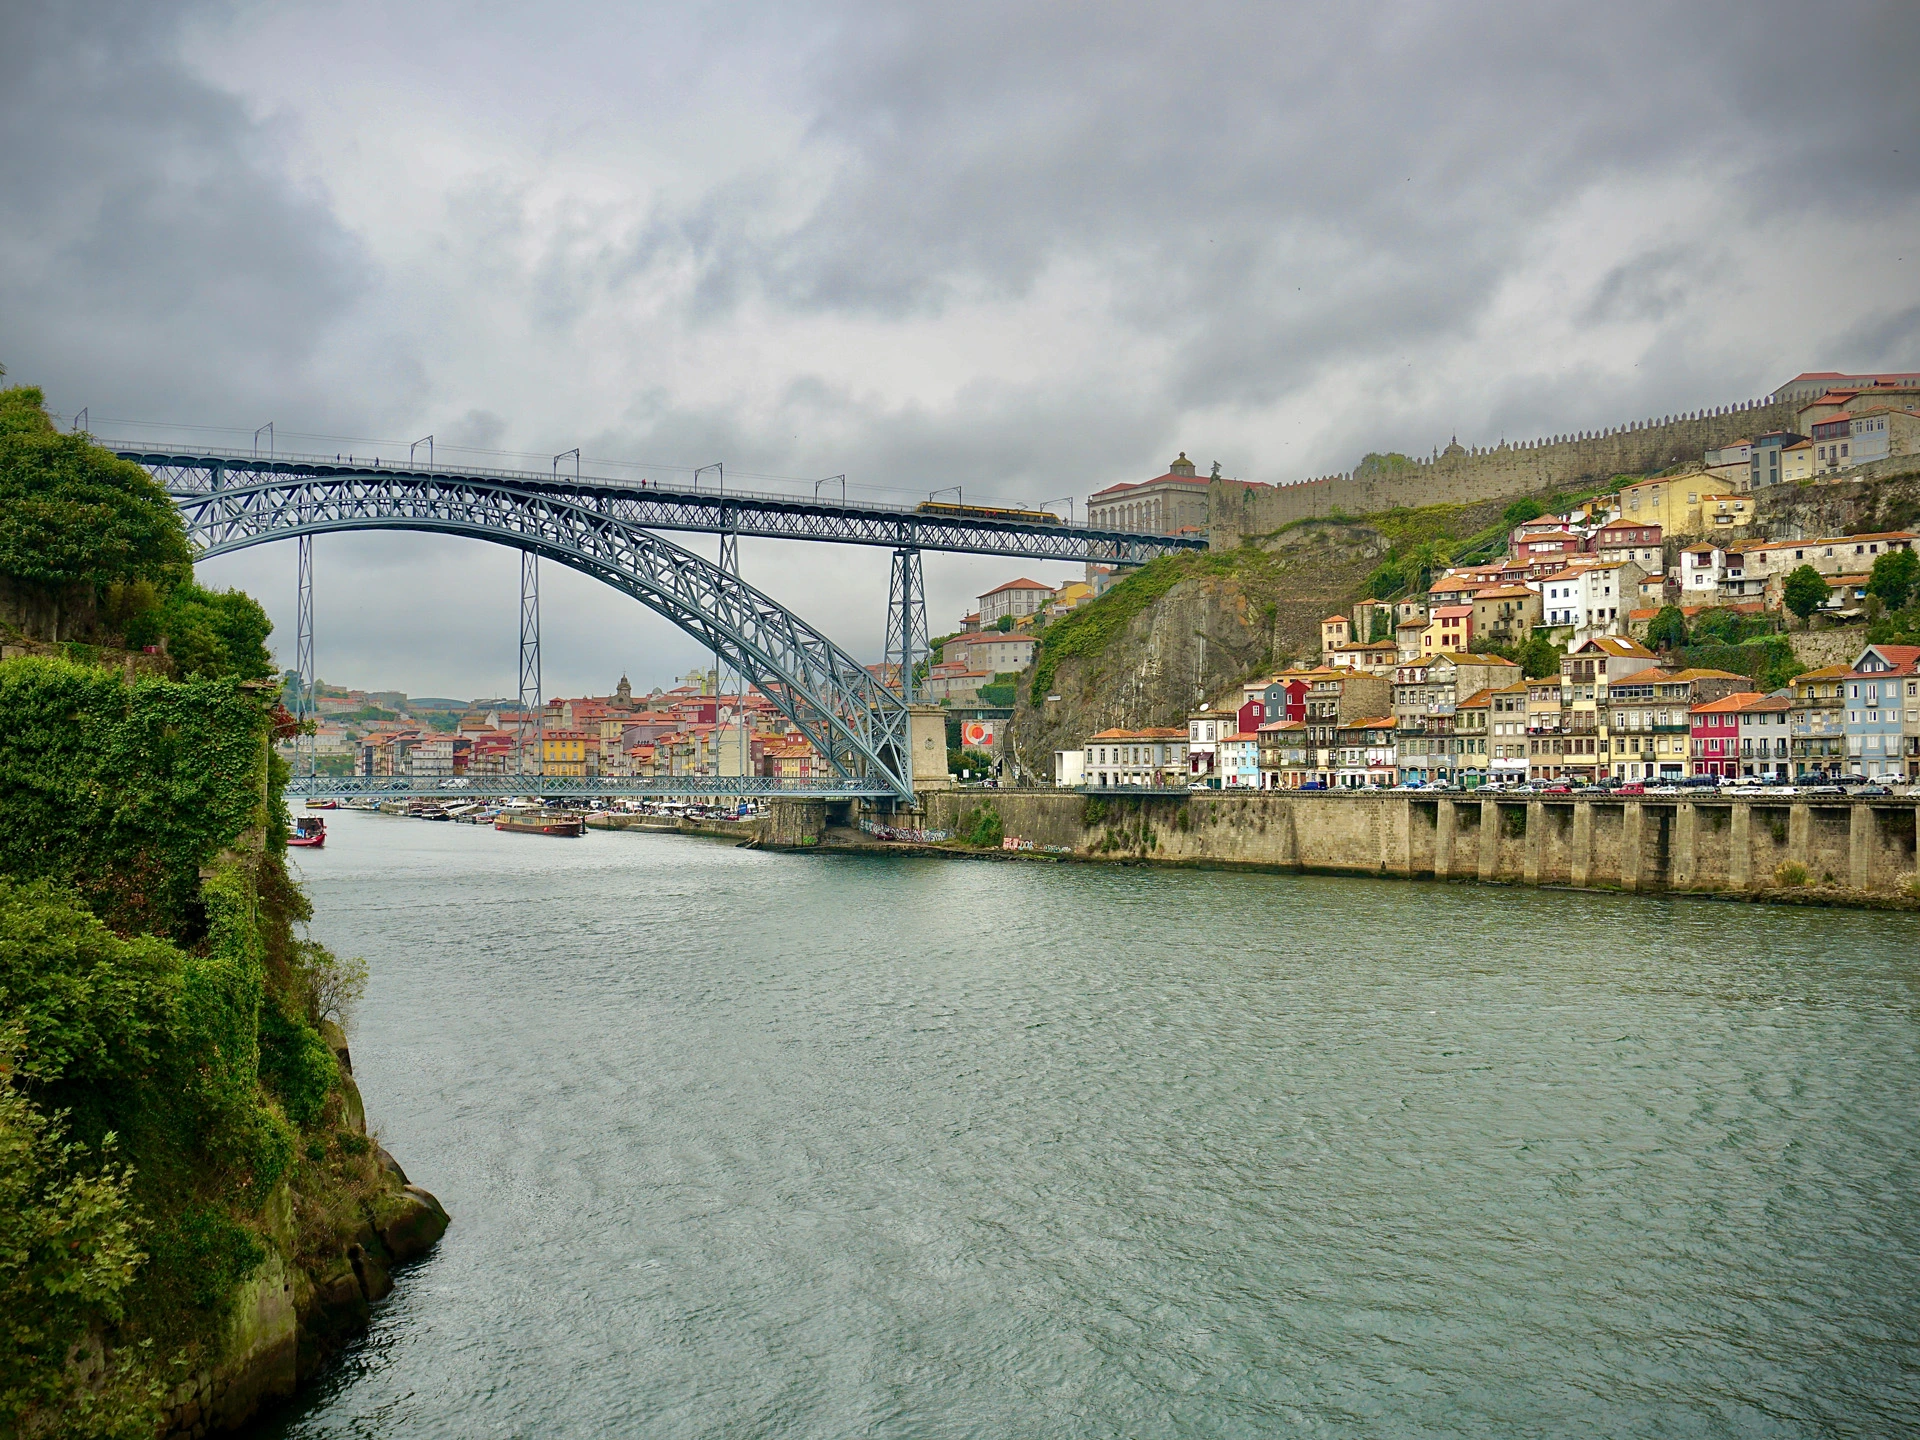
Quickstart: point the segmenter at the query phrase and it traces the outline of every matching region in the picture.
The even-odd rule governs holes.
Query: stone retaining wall
[[[1085,858],[1262,867],[1321,872],[1719,894],[1817,894],[1842,902],[1920,904],[1916,883],[1916,802],[1913,798],[1681,797],[1610,798],[1343,793],[1182,792],[1104,797],[1065,791],[971,791],[927,796],[924,825],[952,829],[961,812],[986,804],[999,811],[1005,836]]]

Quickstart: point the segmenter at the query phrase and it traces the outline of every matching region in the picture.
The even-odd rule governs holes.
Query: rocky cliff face
[[[1390,545],[1382,531],[1363,523],[1328,521],[1284,532],[1261,545],[1155,562],[1171,571],[1151,578],[1173,582],[1096,644],[1078,644],[1049,668],[1044,645],[1041,664],[1020,685],[1011,745],[1022,766],[1033,776],[1049,777],[1054,748],[1076,748],[1100,729],[1182,725],[1187,713],[1235,682],[1291,659],[1317,656],[1320,619],[1349,606]],[[1114,605],[1118,590],[1096,604]],[[1033,695],[1035,679],[1046,687]]]
[[[1920,457],[1904,457],[1871,467],[1879,473],[1872,478],[1837,484],[1785,484],[1762,491],[1756,505],[1756,531],[1776,540],[1916,528],[1920,523]]]

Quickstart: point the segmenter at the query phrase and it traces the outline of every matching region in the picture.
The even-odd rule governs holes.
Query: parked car
[[[1890,796],[1894,791],[1887,785],[1876,782],[1869,782],[1854,789],[1852,793],[1857,797],[1866,796]]]
[[[1574,788],[1570,783],[1563,781],[1554,781],[1541,788],[1540,793],[1550,795],[1572,795]]]
[[[1326,782],[1314,780],[1302,783],[1298,788],[1303,791],[1324,791],[1330,788]]]
[[[1680,779],[1677,784],[1687,788],[1720,788],[1724,783],[1721,777],[1712,775],[1697,775]]]
[[[1643,783],[1630,781],[1614,787],[1614,793],[1625,796],[1637,796],[1646,794],[1646,788]]]

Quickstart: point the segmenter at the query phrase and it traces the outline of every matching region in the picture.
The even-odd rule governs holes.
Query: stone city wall
[[[1466,503],[1547,493],[1619,474],[1647,474],[1686,461],[1699,461],[1707,449],[1794,425],[1795,406],[1762,400],[1677,416],[1659,417],[1603,430],[1472,449],[1384,469],[1368,469],[1270,488],[1252,488],[1231,480],[1216,480],[1209,488],[1209,526],[1216,549],[1239,544],[1242,537],[1268,534],[1293,521],[1334,515],[1359,516],[1400,508]]]

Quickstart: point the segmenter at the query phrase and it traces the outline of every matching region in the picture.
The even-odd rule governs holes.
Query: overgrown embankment
[[[288,1394],[390,1288],[388,1269],[433,1245],[447,1218],[368,1137],[341,1024],[361,974],[303,935],[309,906],[285,869],[284,768],[269,750],[277,709],[265,612],[248,596],[195,586],[185,531],[169,499],[144,471],[53,425],[36,389],[0,389],[0,1434],[73,1437],[203,1435],[243,1424],[266,1398]]]
[[[284,767],[269,752],[270,702],[237,681],[126,680],[105,669],[29,657],[0,665],[0,1430],[32,1436],[149,1436],[170,1431],[199,1434],[240,1423],[270,1396],[287,1394],[387,1290],[386,1269],[431,1245],[446,1221],[432,1197],[406,1189],[368,1137],[337,1020],[354,973],[301,933],[309,906],[285,870]]]

